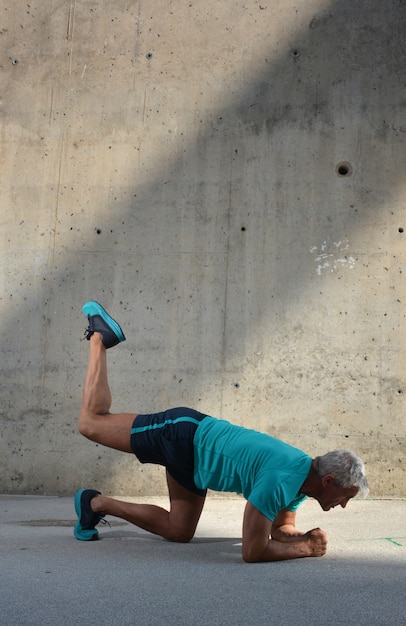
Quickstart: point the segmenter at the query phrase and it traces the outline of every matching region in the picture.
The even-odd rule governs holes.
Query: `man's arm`
[[[242,554],[244,561],[252,563],[310,557],[322,556],[326,553],[327,537],[326,532],[318,528],[309,531],[303,534],[295,529],[295,513],[285,510],[279,513],[273,524],[248,501],[244,511],[243,530],[243,541]]]
[[[296,513],[285,509],[280,511],[272,523],[271,534],[272,539],[282,542],[292,542],[303,541],[303,538],[306,533],[300,531],[295,527],[296,519]]]

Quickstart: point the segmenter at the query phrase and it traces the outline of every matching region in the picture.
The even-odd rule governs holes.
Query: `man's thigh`
[[[128,453],[132,453],[131,444],[131,428],[136,414],[132,413],[114,414],[109,413],[88,419],[87,420],[86,415],[81,415],[79,429],[82,434],[89,439],[104,446]]]
[[[198,495],[185,488],[176,481],[167,471],[167,480],[170,502],[170,511],[169,515],[171,527],[174,529],[176,541],[187,542],[193,538],[202,512],[205,500],[205,496]]]

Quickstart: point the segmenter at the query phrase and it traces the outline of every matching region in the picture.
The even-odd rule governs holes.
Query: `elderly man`
[[[295,528],[296,509],[307,496],[315,498],[325,512],[338,505],[344,508],[350,499],[359,494],[367,496],[368,486],[363,463],[356,455],[346,450],[334,451],[313,459],[304,452],[268,435],[231,424],[183,407],[149,415],[132,413],[110,414],[111,396],[108,382],[106,350],[125,340],[121,327],[98,302],[91,301],[82,306],[89,324],[85,334],[90,344],[90,354],[79,421],[79,432],[91,440],[108,447],[135,455],[140,462],[159,464],[165,466],[170,503],[169,511],[153,505],[125,502],[105,496],[93,489],[79,489],[75,496],[75,507],[78,518],[73,533],[78,540],[90,541],[99,538],[96,526],[105,515],[113,515],[174,542],[189,542],[194,535],[203,508],[207,490],[241,493],[247,500],[243,523],[242,558],[247,562],[262,562],[324,555],[327,547],[326,532],[317,527],[304,533]]]

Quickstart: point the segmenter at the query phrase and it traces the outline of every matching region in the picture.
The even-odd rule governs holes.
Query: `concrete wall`
[[[227,0],[154,0],[48,0],[3,0],[0,25],[1,113],[1,329],[0,492],[70,494],[79,486],[93,486],[111,493],[129,495],[159,493],[164,489],[163,470],[140,465],[132,458],[94,445],[77,435],[76,426],[89,345],[79,342],[87,323],[80,308],[87,299],[99,299],[119,320],[129,340],[108,353],[115,411],[148,412],[182,404],[279,436],[314,455],[338,447],[351,447],[366,460],[373,495],[405,495],[405,248],[405,143],[406,137],[405,2],[397,0]]]

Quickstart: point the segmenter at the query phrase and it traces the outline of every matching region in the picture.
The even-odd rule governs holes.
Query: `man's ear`
[[[322,485],[323,487],[327,487],[330,484],[335,482],[335,477],[331,474],[327,474],[321,478]]]

